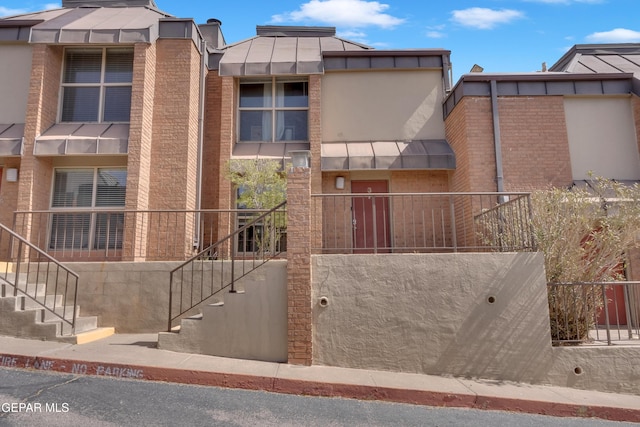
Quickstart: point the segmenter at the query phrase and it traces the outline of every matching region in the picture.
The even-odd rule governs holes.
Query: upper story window
[[[133,69],[133,48],[83,48],[83,49],[66,49],[62,86],[62,105],[60,117],[60,122],[129,122],[130,118]]]
[[[288,79],[275,78],[267,80],[240,81],[239,94],[239,142],[269,142],[308,141],[308,82],[297,79]]]

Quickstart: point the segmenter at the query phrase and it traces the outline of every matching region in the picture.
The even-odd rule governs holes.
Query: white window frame
[[[58,113],[57,123],[80,123],[73,121],[62,121],[63,116],[64,98],[65,88],[84,87],[92,88],[99,87],[98,112],[97,121],[91,121],[87,123],[129,123],[131,120],[114,122],[112,121],[104,122],[105,96],[106,88],[111,87],[133,87],[133,74],[130,82],[121,82],[109,83],[105,82],[106,67],[107,59],[107,49],[127,49],[134,53],[133,47],[69,47],[64,50],[63,54],[62,69],[60,79],[60,87]],[[102,50],[102,55],[100,77],[100,82],[86,83],[65,83],[64,80],[67,63],[67,52],[76,50],[77,51]]]
[[[272,77],[269,79],[240,79],[238,82],[238,87],[236,103],[237,107],[236,128],[237,141],[241,143],[279,143],[302,142],[308,142],[309,126],[309,96],[308,92],[309,84],[309,79],[304,77]],[[268,140],[241,140],[241,111],[271,111],[271,138]],[[307,139],[303,140],[289,139],[277,140],[276,136],[277,128],[277,111],[305,111],[307,118]],[[280,107],[276,106],[277,100],[277,83],[307,83],[307,103],[306,107]],[[271,83],[271,107],[241,107],[241,91],[240,89],[242,85],[251,84],[266,84]],[[285,125],[284,130],[286,134],[287,127]],[[294,129],[291,133],[295,133]]]

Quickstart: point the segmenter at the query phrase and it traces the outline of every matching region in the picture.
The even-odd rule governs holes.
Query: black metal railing
[[[229,235],[209,246],[170,272],[168,331],[170,331],[176,322],[182,318],[195,313],[196,309],[226,288],[236,293],[236,282],[265,263],[286,251],[286,201],[269,211],[261,214],[252,214],[247,211],[241,220],[241,226]]]
[[[66,208],[36,211],[18,211],[14,213],[13,231],[27,237],[30,242],[44,250],[58,260],[79,262],[84,261],[183,261],[189,259],[201,250],[214,244],[221,236],[225,236],[238,225],[259,213],[265,213],[267,209],[187,210],[135,210]]]
[[[42,250],[0,223],[0,259],[4,261],[0,273],[0,284],[14,296],[24,296],[48,313],[50,317],[57,319],[68,325],[68,328],[62,327],[60,332],[64,335],[69,330],[71,335],[75,334],[77,310],[78,275]]]
[[[312,242],[313,253],[380,253],[486,251],[536,251],[531,226],[531,199],[529,193],[378,193],[318,194],[312,195],[312,229],[321,231],[321,236]]]
[[[552,344],[557,345],[601,344],[612,345],[616,344],[633,345],[640,345],[640,282],[630,281],[618,282],[556,283],[548,284],[548,291]]]

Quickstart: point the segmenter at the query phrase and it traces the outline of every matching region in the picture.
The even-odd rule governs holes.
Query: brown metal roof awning
[[[0,124],[0,157],[21,156],[23,147],[24,124]]]
[[[34,154],[38,156],[79,155],[121,155],[128,154],[129,124],[92,124],[62,123],[53,126],[36,139]]]
[[[361,170],[400,170],[405,169],[422,170],[426,169],[437,170],[454,170],[456,166],[455,155],[452,149],[446,140],[415,140],[411,141],[342,142],[323,143],[321,150],[321,167],[323,171]]]
[[[159,20],[168,15],[145,7],[121,7],[115,8],[83,7],[81,8],[65,9],[57,16],[31,27],[30,42],[51,44],[60,43],[134,43],[139,42],[150,43],[158,39],[159,27]]]

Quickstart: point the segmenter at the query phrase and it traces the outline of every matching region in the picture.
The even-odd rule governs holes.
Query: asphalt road
[[[440,408],[357,400],[295,396],[272,393],[175,384],[59,374],[0,368],[0,426],[38,427],[73,426],[91,427],[96,426],[360,426],[572,426],[579,427],[633,425],[631,424],[588,419],[559,418],[504,412]]]

